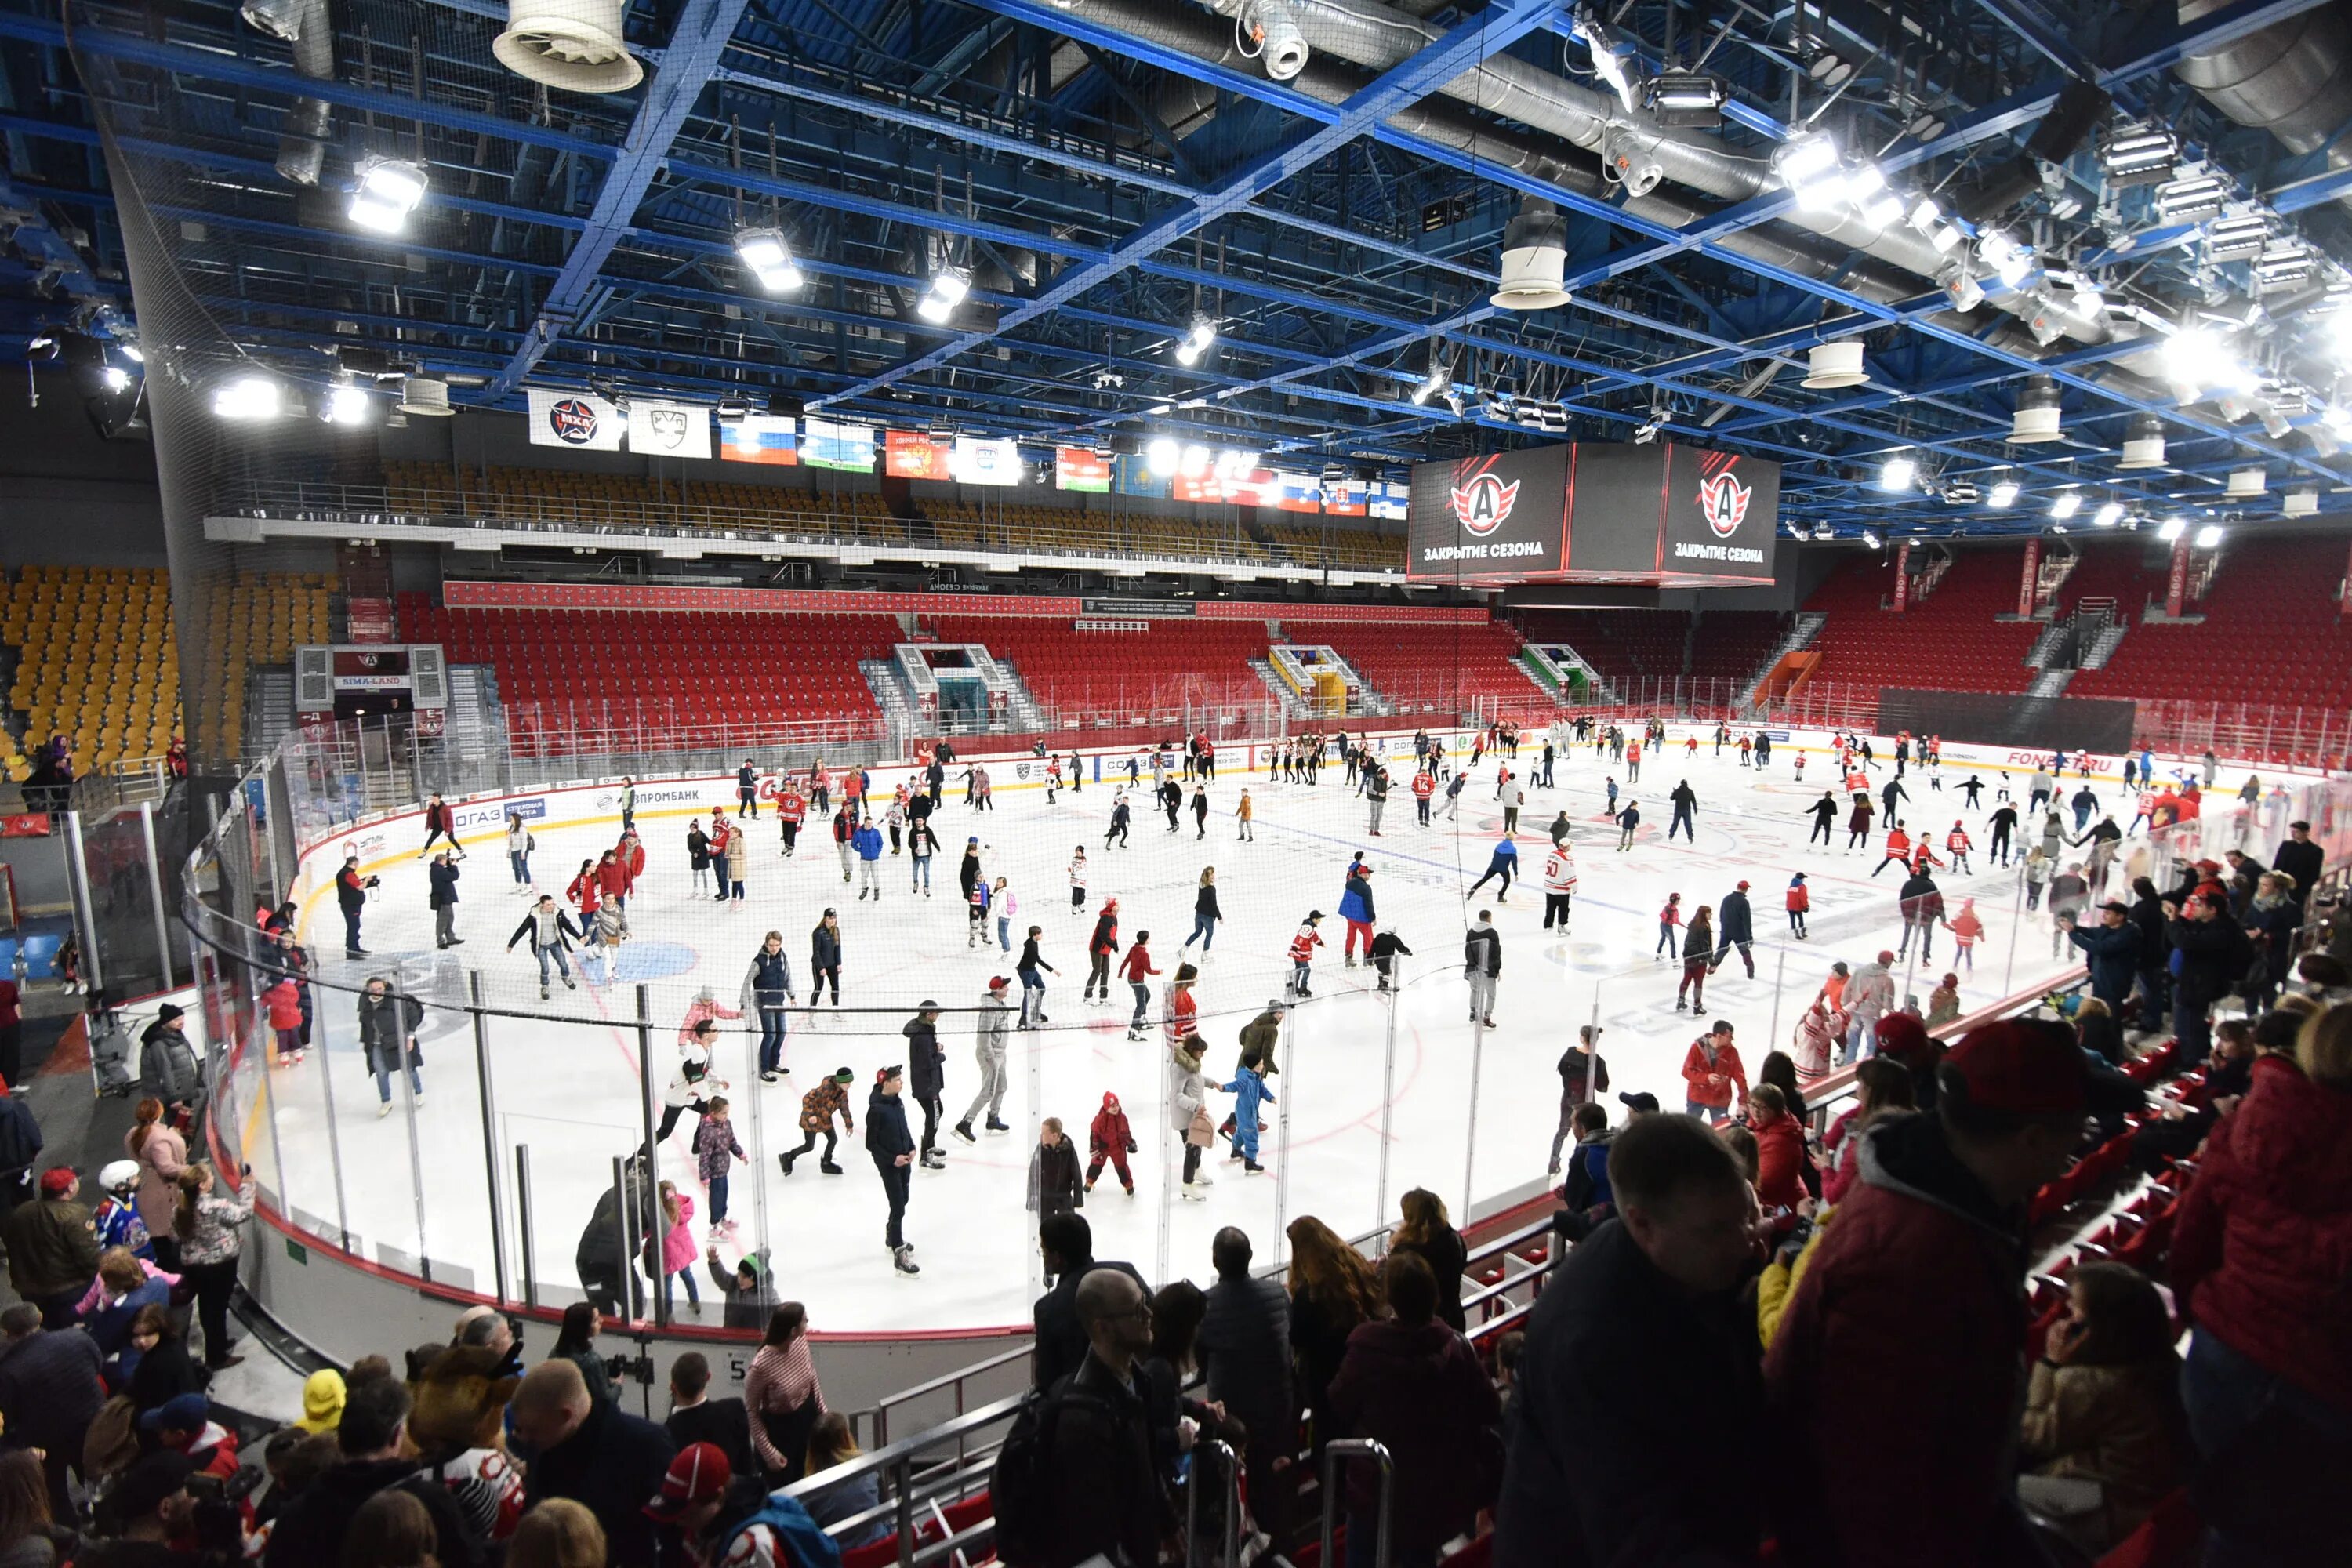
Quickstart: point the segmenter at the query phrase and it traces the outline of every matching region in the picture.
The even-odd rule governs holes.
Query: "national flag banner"
[[[1328,514],[1346,516],[1367,516],[1370,510],[1370,490],[1373,487],[1362,479],[1347,479],[1329,486],[1326,491],[1323,509]]]
[[[1110,463],[1105,456],[1089,448],[1064,446],[1055,448],[1056,488],[1063,490],[1107,493],[1110,488]]]
[[[811,417],[804,422],[802,458],[803,465],[814,468],[871,474],[875,462],[875,431],[872,426]]]
[[[885,472],[887,477],[913,479],[945,480],[950,477],[950,445],[922,432],[890,430],[885,436]]]
[[[1212,472],[1204,472],[1195,476],[1176,475],[1171,479],[1172,497],[1179,500],[1201,502],[1221,502],[1226,500],[1224,481]]]
[[[1223,499],[1234,504],[1273,507],[1278,504],[1281,489],[1281,476],[1268,469],[1235,470],[1226,477],[1223,485]]]
[[[992,438],[961,436],[955,439],[951,460],[953,476],[959,482],[971,485],[1013,486],[1023,481],[1023,464],[1017,442],[1011,438]]]
[[[760,415],[720,422],[720,458],[775,466],[798,466],[799,460],[797,422],[793,417]]]
[[[629,449],[642,455],[706,459],[710,458],[710,410],[708,406],[658,400],[636,399],[631,403],[628,412]]]
[[[1278,510],[1293,512],[1313,513],[1325,510],[1319,476],[1302,473],[1283,471],[1277,473],[1278,489],[1272,502]]]
[[[1136,453],[1118,455],[1113,463],[1113,489],[1119,494],[1150,498],[1166,498],[1171,493],[1168,477],[1153,473],[1146,455]]]
[[[627,421],[612,401],[592,394],[528,388],[529,434],[531,444],[583,450],[619,451],[627,430]]]
[[[1405,483],[1392,482],[1380,482],[1371,487],[1369,498],[1369,516],[1384,521],[1405,521],[1409,513],[1410,485]]]

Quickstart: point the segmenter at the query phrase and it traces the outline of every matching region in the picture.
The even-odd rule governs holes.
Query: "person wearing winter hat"
[[[1322,911],[1316,910],[1310,911],[1289,944],[1288,956],[1294,969],[1288,990],[1295,998],[1310,997],[1309,984],[1313,950],[1324,944],[1317,930],[1324,917]]]
[[[0,1222],[0,1240],[5,1243],[12,1287],[24,1300],[40,1309],[44,1329],[65,1330],[76,1324],[78,1306],[97,1275],[100,1258],[92,1215],[78,1199],[79,1179],[70,1167],[60,1165],[45,1170],[38,1183],[39,1197],[35,1202],[20,1205]]]
[[[841,1116],[844,1131],[854,1134],[856,1128],[845,1089],[856,1078],[850,1067],[845,1066],[822,1079],[803,1097],[798,1123],[804,1135],[798,1148],[779,1154],[782,1175],[790,1177],[796,1159],[813,1150],[820,1135],[825,1142],[819,1167],[823,1173],[836,1175],[845,1173],[833,1159],[838,1139],[832,1123],[835,1114]]]
[[[1786,911],[1792,934],[1799,940],[1807,940],[1806,917],[1810,908],[1810,893],[1805,872],[1798,871],[1792,877],[1785,896]]]
[[[791,1541],[795,1528],[814,1531],[814,1526],[796,1500],[770,1493],[766,1479],[755,1473],[737,1474],[723,1450],[709,1442],[697,1442],[681,1448],[668,1466],[660,1490],[643,1507],[646,1516],[673,1531],[686,1548],[686,1561],[737,1568],[783,1568],[801,1560]]]
[[[2025,1353],[2025,1214],[2033,1194],[2064,1170],[2093,1104],[2085,1059],[2068,1029],[2048,1021],[2007,1020],[1969,1031],[1938,1065],[1936,1110],[1874,1121],[1863,1134],[1859,1173],[1790,1295],[1764,1365],[1777,1435],[1767,1489],[1783,1555],[1797,1562],[2035,1562],[2038,1556],[2015,1492],[2016,1384]],[[1860,1452],[1872,1454],[1873,1485],[1830,1491],[1835,1459]],[[1932,1436],[1916,1420],[1920,1408],[1937,1412]]]
[[[980,1007],[975,1037],[975,1058],[981,1074],[980,1089],[952,1131],[967,1143],[976,1142],[972,1123],[985,1110],[985,1130],[992,1134],[1011,1131],[1000,1117],[1008,1085],[1007,1044],[1011,1011],[1006,994],[1012,983],[1008,976],[992,976]],[[1133,951],[1141,952],[1140,940]]]
[[[322,1368],[307,1377],[302,1389],[303,1414],[290,1425],[297,1429],[314,1436],[337,1430],[346,1402],[346,1384],[341,1373],[333,1368]]]
[[[1136,1194],[1128,1157],[1139,1149],[1116,1093],[1105,1092],[1100,1108],[1089,1125],[1089,1162],[1085,1173],[1085,1189],[1091,1193],[1107,1161],[1111,1164],[1126,1194],[1131,1197]]]

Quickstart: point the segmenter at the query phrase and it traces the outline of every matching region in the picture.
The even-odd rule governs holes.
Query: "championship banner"
[[[875,464],[875,429],[868,426],[811,418],[805,420],[801,458],[804,467],[872,474]]]
[[[885,437],[885,473],[887,477],[911,479],[945,480],[950,477],[950,451],[949,444],[920,432],[888,430]]]
[[[1906,542],[1900,545],[1897,552],[1895,566],[1895,580],[1893,592],[1892,609],[1899,613],[1907,609],[1910,584],[1908,567],[1912,552],[1912,544]]]
[[[798,466],[799,460],[797,422],[791,416],[749,416],[740,419],[720,422],[720,457],[726,460],[748,462],[774,466]]]
[[[628,425],[614,403],[592,394],[530,389],[527,389],[529,436],[531,444],[583,450],[620,451]]]
[[[990,438],[959,436],[955,440],[951,457],[951,472],[958,482],[970,485],[1013,486],[1020,483],[1023,477],[1023,465],[1017,442],[1011,438]]]
[[[706,459],[710,458],[710,409],[707,406],[664,401],[636,400],[632,401],[628,413],[628,437],[631,451],[643,455]]]
[[[1110,464],[1104,456],[1089,448],[1065,446],[1055,448],[1055,471],[1056,488],[1063,490],[1104,493],[1110,489]]]

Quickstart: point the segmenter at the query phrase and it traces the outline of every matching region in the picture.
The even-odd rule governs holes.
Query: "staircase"
[[[1001,688],[1006,695],[1008,716],[1014,733],[1041,733],[1052,727],[1046,714],[1012,662],[991,654],[990,658],[1001,679]]]
[[[290,665],[257,668],[247,672],[245,708],[245,735],[240,739],[244,755],[249,759],[269,755],[296,723],[293,673]]]
[[[2128,622],[2118,617],[2111,624],[2096,632],[2089,645],[2082,652],[2079,668],[2085,669],[2105,668],[2128,631]]]
[[[487,665],[454,665],[447,667],[448,701],[445,715],[444,748],[469,765],[487,763],[508,755],[509,740],[493,668]]]
[[[899,674],[895,660],[869,658],[859,660],[859,669],[883,714],[889,732],[896,739],[913,734],[916,727],[910,697]]]
[[[2025,696],[2038,699],[2060,697],[2076,671],[2073,667],[2055,667],[2043,669],[2028,688]]]
[[[1272,695],[1285,717],[1299,720],[1315,718],[1306,701],[1283,680],[1265,658],[1252,658],[1248,664]]]
[[[1758,688],[1771,678],[1782,659],[1809,647],[1830,617],[1825,612],[1801,611],[1794,616],[1787,631],[1753,672],[1747,682],[1746,694],[1751,700]]]

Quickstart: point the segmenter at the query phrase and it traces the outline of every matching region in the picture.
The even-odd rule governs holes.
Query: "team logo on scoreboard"
[[[572,445],[584,445],[595,440],[599,418],[593,405],[578,399],[566,398],[554,403],[548,410],[550,431],[560,439]]]
[[[1754,489],[1738,482],[1731,469],[1738,458],[1724,453],[1708,453],[1705,458],[1709,470],[1698,485],[1698,504],[1713,532],[1719,538],[1728,538],[1743,524]]]
[[[1483,537],[1492,532],[1509,518],[1521,486],[1519,481],[1505,483],[1491,472],[1481,472],[1465,483],[1454,486],[1450,492],[1450,506],[1460,525],[1472,535]]]

